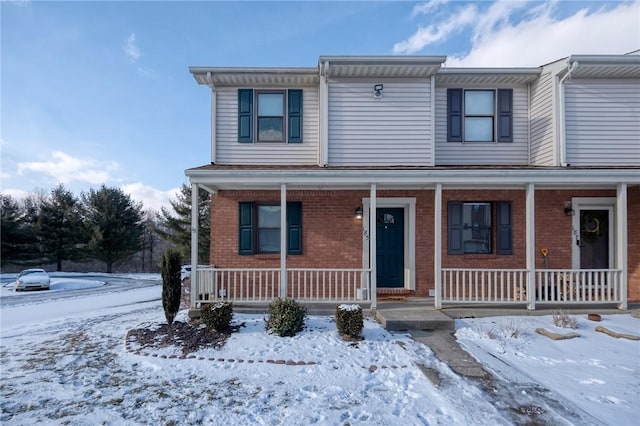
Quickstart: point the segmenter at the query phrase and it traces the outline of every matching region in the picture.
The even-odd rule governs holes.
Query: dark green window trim
[[[248,202],[239,202],[239,231],[238,244],[239,248],[238,253],[241,255],[250,255],[262,253],[280,253],[276,251],[261,252],[258,248],[258,207],[262,205],[280,205],[275,204]],[[302,246],[302,202],[287,202],[287,253],[290,255],[299,255],[303,253]]]

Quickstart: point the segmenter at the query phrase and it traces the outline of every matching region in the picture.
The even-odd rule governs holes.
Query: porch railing
[[[528,271],[524,269],[477,269],[455,268],[442,268],[442,302],[491,303],[526,303],[527,277]]]
[[[613,269],[585,269],[575,270],[548,269],[536,271],[536,302],[546,302],[579,303],[598,302],[622,302],[621,282],[622,271]]]
[[[195,299],[197,304],[225,300],[237,302],[268,302],[282,295],[301,301],[316,302],[371,302],[371,292],[370,269],[334,269],[312,268],[292,268],[286,269],[286,289],[281,289],[281,270],[277,268],[219,268],[209,267],[197,269],[197,285]]]
[[[622,271],[615,269],[574,270],[570,269],[537,269],[534,274],[535,278],[533,295],[529,294],[529,271],[525,269],[486,269],[442,268],[441,299],[442,303],[507,303],[512,304],[534,302],[545,303],[621,303],[623,297],[621,287]]]

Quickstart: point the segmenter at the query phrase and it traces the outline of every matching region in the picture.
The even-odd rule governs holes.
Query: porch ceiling
[[[625,183],[630,186],[640,185],[640,168],[628,169],[563,169],[559,168],[529,169],[418,169],[405,170],[390,169],[328,169],[324,168],[284,170],[232,169],[213,169],[206,166],[185,171],[191,182],[213,191],[222,190],[245,190],[249,189],[270,190],[280,189],[281,184],[286,184],[289,189],[337,190],[369,189],[371,184],[375,183],[379,189],[432,189],[438,183],[447,189],[493,189],[521,189],[531,182],[539,189],[570,189],[574,188],[613,189],[620,183]]]

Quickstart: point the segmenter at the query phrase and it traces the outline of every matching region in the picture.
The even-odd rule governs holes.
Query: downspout
[[[328,143],[328,101],[329,103],[328,94],[329,62],[327,61],[321,66],[320,87],[320,97],[319,120],[320,129],[319,148],[319,166],[323,167],[327,167],[329,162],[328,159],[329,155],[328,150],[329,150]]]
[[[214,164],[216,163],[216,138],[217,140],[216,131],[216,126],[217,104],[217,98],[216,94],[215,87],[212,81],[211,72],[207,72],[207,84],[211,90],[211,163]]]
[[[559,140],[560,160],[560,164],[563,168],[567,166],[566,157],[566,144],[565,107],[565,103],[564,82],[570,77],[572,72],[577,68],[579,62],[571,62],[569,58],[568,63],[568,71],[566,75],[560,79],[559,84]]]

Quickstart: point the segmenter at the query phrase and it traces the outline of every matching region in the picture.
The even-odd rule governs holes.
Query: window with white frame
[[[513,142],[513,89],[447,89],[447,141],[452,142]]]
[[[257,140],[261,142],[284,142],[285,138],[285,91],[279,92],[257,92],[256,96],[257,104],[257,116],[256,120]]]

